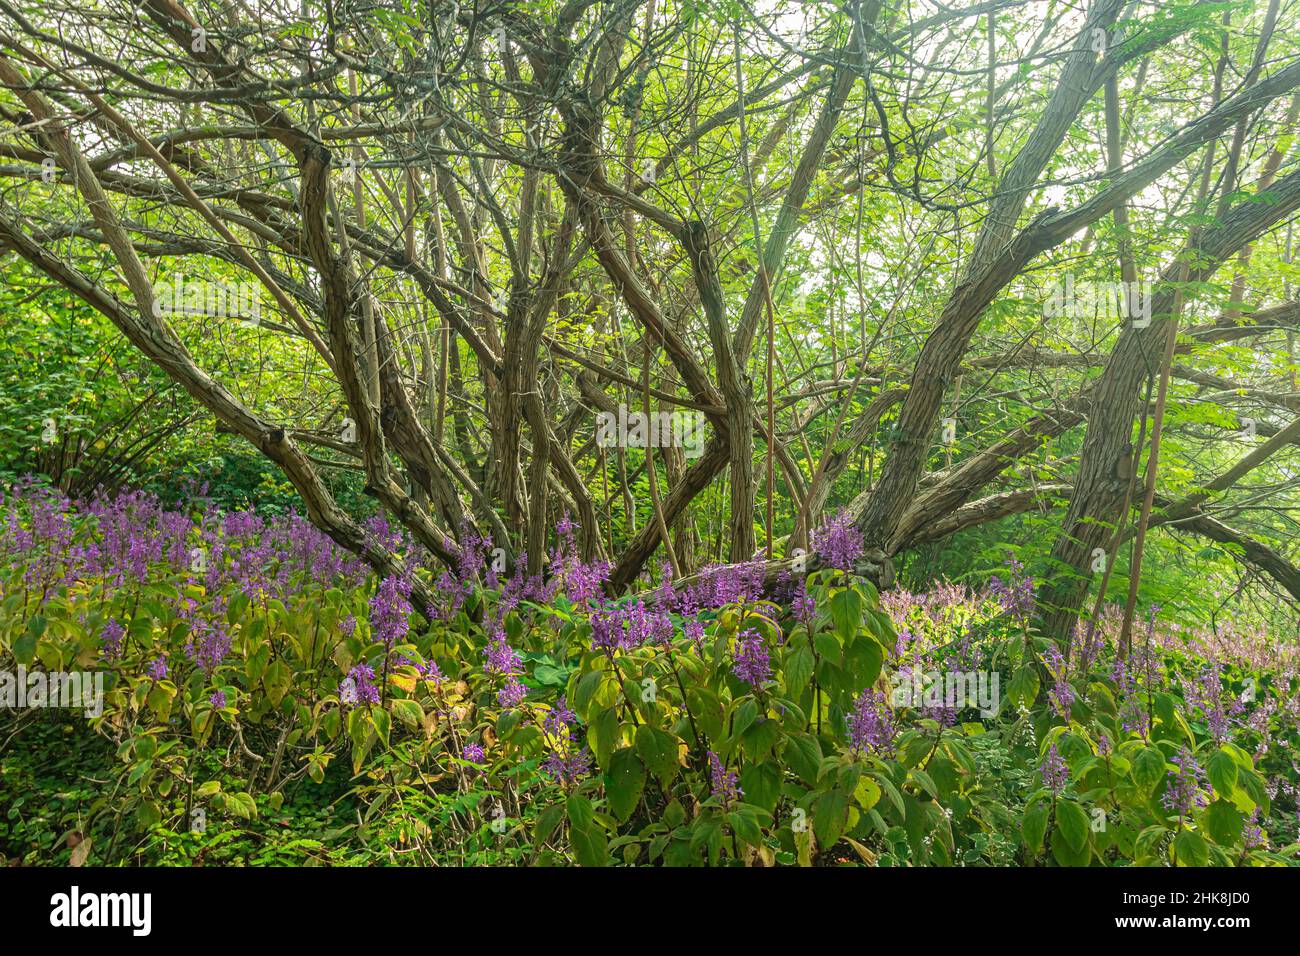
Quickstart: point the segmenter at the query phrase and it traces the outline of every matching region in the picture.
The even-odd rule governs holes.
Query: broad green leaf
[[[1210,757],[1206,767],[1208,779],[1218,796],[1230,799],[1237,786],[1238,776],[1238,766],[1229,753],[1220,748]]]
[[[1085,810],[1078,804],[1070,800],[1059,800],[1056,805],[1056,814],[1059,827],[1071,849],[1077,852],[1082,850],[1088,839],[1089,827],[1089,818]]]
[[[606,793],[610,810],[620,822],[625,822],[631,815],[641,798],[646,778],[646,769],[634,749],[627,746],[614,751],[611,757],[609,769],[606,774]]]
[[[679,768],[679,742],[673,735],[646,724],[640,724],[636,730],[635,741],[636,752],[663,786],[667,787],[677,775]]]
[[[843,831],[847,818],[849,803],[849,795],[836,787],[820,795],[813,804],[812,824],[818,845],[823,851],[833,846]]]
[[[843,641],[849,641],[856,635],[861,625],[863,608],[861,595],[852,588],[839,591],[829,601],[832,625],[835,631]]]
[[[1026,847],[1034,857],[1041,852],[1048,822],[1050,809],[1049,805],[1040,801],[1028,809],[1023,816],[1021,828],[1022,838]]]
[[[1196,830],[1182,829],[1175,838],[1173,846],[1176,864],[1180,866],[1203,867],[1209,863],[1209,850],[1202,836]]]

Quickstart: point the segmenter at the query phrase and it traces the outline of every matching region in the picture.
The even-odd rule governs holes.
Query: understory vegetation
[[[583,563],[565,519],[545,579],[493,572],[490,540],[467,539],[457,552],[457,571],[443,569],[379,517],[366,532],[402,554],[443,600],[433,620],[412,610],[410,578],[377,578],[303,519],[214,512],[196,500],[175,511],[140,493],[76,503],[31,484],[7,497],[0,549],[0,644],[7,662],[52,673],[91,669],[105,678],[100,706],[56,691],[5,728],[0,853],[24,863],[271,864],[275,863],[797,865],[1276,865],[1296,862],[1300,676],[1293,647],[1261,629],[1207,632],[1164,621],[1154,607],[1130,657],[1116,657],[1114,615],[1081,632],[1065,651],[1029,628],[1036,586],[1016,561],[979,590],[954,585],[884,594],[852,570],[862,539],[844,520],[832,520],[814,538],[819,571],[765,578],[763,563],[720,567],[617,602],[602,594],[608,566]]]

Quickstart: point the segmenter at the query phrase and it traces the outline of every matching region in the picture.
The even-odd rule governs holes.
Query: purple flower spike
[[[739,636],[739,645],[734,657],[733,672],[737,678],[757,689],[772,678],[772,670],[768,651],[762,637],[753,629],[742,632]]]
[[[1059,797],[1064,790],[1069,780],[1069,769],[1059,752],[1054,742],[1049,748],[1040,768],[1041,777],[1044,787],[1051,791],[1053,795]]]

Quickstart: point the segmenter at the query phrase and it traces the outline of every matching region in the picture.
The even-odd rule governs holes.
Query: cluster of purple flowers
[[[325,581],[358,588],[367,580],[368,572],[360,559],[341,548],[301,515],[291,514],[278,521],[267,522],[253,512],[241,511],[214,517],[204,514],[199,529],[199,547],[190,550],[186,561],[188,570],[212,594],[228,589],[241,592],[256,602],[269,599],[289,600],[309,587],[318,587]]]
[[[793,574],[788,570],[783,570],[778,577],[775,585],[769,595],[770,599],[789,608],[790,615],[798,623],[803,625],[808,631],[812,630],[816,612],[816,601],[808,594],[806,578],[801,574]],[[783,644],[787,636],[783,634],[780,640]]]
[[[592,646],[610,653],[616,650],[628,650],[648,645],[668,646],[675,632],[669,610],[661,603],[649,608],[641,598],[634,603],[608,604],[597,607],[591,614]]]
[[[942,728],[950,728],[956,725],[959,711],[958,707],[946,702],[935,704],[927,704],[922,708],[928,717],[933,718]]]
[[[733,565],[712,565],[701,570],[692,583],[675,593],[675,605],[673,609],[685,616],[690,616],[707,609],[721,608],[728,605],[749,603],[759,599],[764,595],[764,589],[766,566],[761,559]]]
[[[392,527],[384,515],[378,513],[363,521],[363,528],[366,533],[379,547],[394,552],[400,552],[406,550],[407,542],[401,531]]]
[[[566,597],[576,605],[588,605],[598,600],[604,594],[604,584],[608,580],[610,565],[605,561],[583,562],[575,539],[573,522],[566,511],[556,527],[558,542],[551,555],[550,565],[553,573],[560,582]]]
[[[0,507],[5,507],[0,535],[0,554],[8,553],[22,558],[25,586],[46,596],[53,586],[98,581],[113,589],[139,585],[147,580],[152,568],[167,562],[178,569],[185,554],[185,539],[192,525],[187,515],[165,511],[155,497],[139,491],[110,497],[99,493],[86,502],[73,502],[59,491],[27,478],[15,483],[11,496],[0,493]]]
[[[789,601],[791,612],[796,619],[804,625],[806,629],[811,630],[816,612],[816,602],[807,592],[805,581],[800,578]]]
[[[596,608],[590,618],[592,647],[609,652],[627,646],[625,622],[613,605]]]
[[[744,794],[738,782],[738,775],[733,771],[729,771],[715,752],[710,749],[707,753],[710,770],[711,796],[721,801],[724,807],[729,807],[735,802],[742,798]]]
[[[1122,729],[1128,733],[1136,733],[1145,739],[1150,732],[1150,717],[1147,705],[1139,690],[1137,678],[1141,670],[1140,664],[1132,657],[1125,659],[1117,657],[1112,665],[1111,676],[1117,685],[1119,701],[1119,717]]]
[[[1049,747],[1044,759],[1039,768],[1043,786],[1052,792],[1053,796],[1059,796],[1064,790],[1069,781],[1069,768],[1060,754],[1056,744],[1052,743]]]
[[[1262,759],[1274,741],[1273,728],[1273,719],[1278,710],[1278,706],[1275,700],[1271,698],[1261,702],[1243,722],[1246,727],[1257,735],[1258,739],[1253,755],[1256,761]]]
[[[1240,701],[1233,697],[1225,708],[1223,688],[1219,665],[1212,663],[1184,687],[1184,700],[1190,712],[1199,709],[1204,717],[1207,729],[1216,742],[1221,744],[1229,740],[1231,727],[1230,713],[1240,713],[1243,708]]]
[[[0,553],[21,557],[26,581],[45,601],[54,586],[82,585],[81,591],[100,591],[107,597],[136,590],[160,578],[192,583],[175,598],[175,611],[186,636],[184,654],[200,670],[210,676],[228,656],[233,641],[226,610],[231,596],[239,593],[260,604],[273,599],[287,602],[307,588],[325,585],[359,586],[367,577],[362,563],[297,514],[270,523],[249,510],[223,514],[202,506],[202,498],[192,499],[193,511],[165,508],[156,496],[142,492],[98,493],[76,502],[57,491],[25,478],[8,494],[0,492]],[[127,629],[125,620],[110,616],[100,633],[102,656],[111,663],[123,659]],[[159,655],[145,672],[156,681],[168,675],[166,655]]]
[[[1243,844],[1246,850],[1265,848],[1268,842],[1267,837],[1259,823],[1260,813],[1259,807],[1255,807],[1248,818],[1244,821],[1242,829]]]
[[[1077,666],[1080,673],[1087,673],[1099,657],[1104,645],[1104,635],[1099,627],[1090,624],[1081,619],[1075,623],[1073,645],[1078,647]]]
[[[1035,609],[1035,583],[1033,578],[1025,572],[1023,564],[1012,556],[1007,562],[1008,575],[1006,581],[1000,576],[993,576],[989,582],[989,592],[1009,614],[1021,621],[1028,621]]]
[[[551,748],[542,763],[543,770],[562,785],[571,786],[589,772],[591,767],[591,755],[583,742],[575,714],[570,710],[564,697],[560,697],[543,721],[543,728]]]
[[[685,621],[683,625],[683,632],[687,639],[691,641],[697,652],[703,654],[703,641],[706,631],[705,623],[695,618],[690,618]]]
[[[357,663],[340,684],[339,691],[340,702],[348,706],[379,703],[380,698],[379,689],[374,685],[375,673],[367,663]]]
[[[191,665],[212,678],[231,650],[232,626],[226,621],[233,594],[261,604],[303,593],[307,586],[369,581],[363,566],[300,516],[269,521],[248,510],[224,515],[167,510],[148,495],[101,496],[76,504],[54,491],[29,485],[16,497],[0,497],[0,557],[19,555],[35,594],[84,579],[109,594],[115,589],[131,590],[164,573],[184,585],[171,601],[187,636],[182,660],[171,647],[178,685]],[[712,610],[769,598],[762,561],[708,568],[687,586],[675,586],[667,568],[656,593],[615,603],[604,600],[609,565],[583,562],[568,515],[557,524],[557,547],[549,554],[548,578],[527,574],[527,555],[521,555],[503,581],[485,560],[492,541],[464,528],[454,568],[438,578],[451,617],[481,582],[499,593],[488,602],[483,670],[495,678],[496,702],[505,709],[520,707],[528,697],[523,660],[507,638],[530,613],[525,602],[547,602],[561,592],[590,619],[592,646],[608,653],[671,645],[677,628],[701,651]],[[926,595],[887,592],[881,600],[899,624],[895,657],[939,665],[935,635],[942,632],[961,669],[972,667],[978,650],[967,610],[977,607],[986,618],[1001,616],[996,608],[1025,621],[1034,611],[1034,582],[1014,558],[1005,579],[996,576],[978,596],[954,585],[939,585]],[[562,696],[540,721],[549,748],[542,767],[557,781],[569,787],[591,772],[592,759],[575,715]],[[411,640],[413,573],[379,578],[368,608],[370,636],[390,650]],[[859,694],[845,720],[849,749],[855,754],[889,754],[899,733],[885,694],[868,687]],[[1227,741],[1242,703],[1226,692],[1217,662],[1183,688],[1189,714],[1199,713],[1215,742]],[[1139,653],[1113,666],[1122,731],[1147,736],[1151,728],[1145,691],[1154,686],[1152,660]],[[862,537],[843,510],[812,536],[823,566],[850,570],[863,552]],[[1174,761],[1162,799],[1166,808],[1184,816],[1207,803],[1204,774],[1185,748]],[[747,628],[736,636],[731,661],[734,677],[756,689],[774,678],[769,644],[759,631]],[[101,652],[109,662],[139,650],[116,605],[81,614],[100,629]],[[1068,679],[1069,659],[1052,645],[1043,657],[1052,682],[1047,693],[1057,714],[1068,719],[1077,694]],[[431,557],[380,516],[365,522],[367,536],[381,547],[405,551],[408,566],[424,572]],[[346,707],[378,703],[382,695],[371,664],[355,664],[339,684],[338,697]],[[786,574],[775,589],[797,620],[810,625],[817,610],[803,579]],[[711,750],[707,754],[712,795],[727,806],[743,797],[738,776]],[[1038,767],[1043,786],[1059,797],[1069,784],[1070,770],[1053,743]],[[1243,721],[1267,746],[1271,722],[1289,707],[1300,717],[1300,704],[1266,702]],[[1154,608],[1149,625],[1153,645],[1183,647],[1191,640],[1173,625],[1157,627]],[[145,645],[146,675],[158,681],[170,676],[168,655]],[[436,662],[419,663],[402,654],[392,659],[432,681],[443,680]],[[917,704],[945,726],[955,723],[958,711],[948,703]],[[1080,687],[1093,653],[1100,653],[1110,618],[1102,618],[1095,643],[1082,651]],[[1267,844],[1256,812],[1242,829],[1247,848]],[[485,763],[482,744],[465,743],[460,753],[471,763]],[[212,708],[227,707],[227,691],[210,678]],[[345,637],[355,634],[356,618],[349,614],[337,627]],[[1103,734],[1096,753],[1109,757],[1115,744]],[[1238,637],[1253,655],[1266,653]]]
[[[164,510],[156,497],[142,492],[129,492],[113,496],[97,494],[79,508],[93,523],[96,533],[79,541],[74,550],[87,572],[100,575],[120,586],[145,583],[152,568],[165,564],[178,569],[186,563],[186,539],[193,525],[187,514]]]
[[[505,678],[505,682],[497,694],[498,703],[505,709],[512,709],[520,705],[527,696],[527,688],[519,679],[523,672],[522,660],[515,650],[507,641],[504,631],[497,624],[498,628],[490,639],[485,652],[484,669],[487,673]]]
[[[186,655],[207,675],[211,675],[226,657],[232,644],[232,639],[226,619],[227,597],[219,592],[213,596],[207,607],[201,607],[197,601],[189,598],[182,598],[178,608],[180,620],[187,624],[188,632],[185,648]]]
[[[528,689],[516,676],[510,676],[497,693],[497,701],[503,710],[511,710],[521,705],[527,697]]]
[[[1068,679],[1068,662],[1058,646],[1052,643],[1044,653],[1044,665],[1053,680],[1053,684],[1048,694],[1054,708],[1061,719],[1069,720],[1071,708],[1075,699],[1075,692]]]
[[[444,536],[443,546],[452,555],[453,565],[450,569],[444,565],[443,560],[420,546],[414,546],[407,564],[427,568],[433,581],[433,593],[439,599],[431,613],[442,620],[449,621],[453,619],[476,589],[483,585],[493,590],[500,586],[497,564],[502,555],[494,549],[491,535],[480,535],[465,517],[459,532],[459,541]]]
[[[966,587],[946,582],[935,582],[927,591],[917,593],[898,586],[879,593],[882,610],[890,617],[899,633],[899,642],[895,649],[900,660],[907,653],[921,654],[950,642],[952,629],[956,627],[967,627],[969,621],[980,614],[982,597]],[[905,630],[907,634],[906,641],[903,636]]]
[[[543,728],[549,734],[556,737],[568,734],[569,730],[576,724],[576,716],[568,706],[566,697],[560,696],[543,720]]]
[[[159,655],[149,666],[147,670],[147,675],[156,681],[164,680],[168,675],[168,667],[166,659],[166,655]]]
[[[896,731],[885,693],[867,688],[859,694],[848,717],[848,734],[851,750],[856,754],[870,753],[875,754],[889,753]]]
[[[522,671],[522,662],[518,654],[507,641],[506,636],[503,630],[498,630],[493,634],[485,650],[484,663],[484,669],[487,673],[505,677],[514,676]]]
[[[370,620],[373,637],[390,650],[397,644],[405,640],[410,630],[410,616],[413,609],[409,600],[413,585],[409,577],[403,576],[388,576],[382,579],[369,603]]]
[[[1181,818],[1189,815],[1193,810],[1208,805],[1205,793],[1206,784],[1204,773],[1185,745],[1177,756],[1171,757],[1171,762],[1177,767],[1177,771],[1169,771],[1166,782],[1166,788],[1162,798],[1163,805]]]
[[[496,608],[498,619],[503,620],[506,615],[517,608],[523,601],[531,601],[541,604],[549,603],[558,591],[560,583],[556,578],[543,582],[542,575],[527,575],[528,556],[526,551],[521,551],[510,575],[502,585]]]
[[[841,509],[836,515],[826,521],[812,536],[812,547],[823,566],[851,572],[857,560],[864,554],[864,544],[862,534],[853,523],[852,518],[845,509]]]
[[[101,635],[102,653],[107,660],[116,660],[121,657],[123,650],[123,641],[126,631],[122,624],[115,618],[105,622]]]
[[[748,629],[737,635],[737,649],[734,655],[733,672],[737,679],[748,684],[757,689],[772,678],[772,669],[768,650],[762,637],[756,630]]]
[[[24,478],[15,484],[13,496],[6,499],[0,492],[0,505],[6,505],[6,521],[0,544],[5,552],[22,555],[29,559],[38,559],[37,548],[43,549],[50,560],[49,567],[41,570],[52,570],[60,558],[65,557],[75,535],[71,517],[71,502],[58,491],[38,483],[32,478]]]

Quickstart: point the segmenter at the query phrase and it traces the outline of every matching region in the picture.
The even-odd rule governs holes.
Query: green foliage
[[[507,602],[504,590],[479,588],[446,619],[429,622],[412,613],[410,633],[387,648],[374,630],[370,586],[289,588],[278,595],[224,594],[231,649],[214,669],[187,665],[190,625],[176,602],[197,585],[175,573],[98,591],[54,589],[36,608],[13,567],[0,608],[0,652],[14,662],[55,670],[97,666],[106,675],[103,712],[88,719],[51,710],[27,711],[0,763],[8,799],[0,830],[0,853],[25,862],[158,863],[342,864],[365,863],[648,865],[1278,865],[1294,863],[1294,849],[1250,833],[1287,829],[1268,795],[1270,775],[1291,776],[1274,753],[1300,743],[1293,716],[1276,704],[1298,690],[1295,674],[1226,667],[1225,695],[1253,687],[1262,721],[1231,741],[1216,740],[1210,704],[1182,693],[1202,677],[1203,660],[1162,651],[1133,683],[1107,659],[1081,663],[1066,677],[1050,669],[1050,645],[989,599],[951,591],[946,611],[885,609],[870,582],[839,571],[817,571],[805,582],[812,609],[801,616],[765,599],[736,602],[674,621],[673,639],[625,646],[594,640],[590,611],[559,595],[545,604]],[[1006,692],[990,713],[961,702],[949,713],[888,693],[900,667],[922,666],[997,674]],[[526,699],[502,706],[503,675],[481,665],[494,632],[517,646]],[[767,651],[771,674],[756,685],[737,673],[738,644],[756,637]],[[850,722],[874,699],[896,731],[877,739],[855,737]],[[1205,769],[1185,806],[1170,806],[1179,761],[1191,756]],[[110,616],[128,623],[121,655],[102,662],[98,634]],[[375,700],[343,692],[357,664],[375,662]],[[1050,786],[1044,766],[1055,754],[1063,776]],[[171,663],[166,678],[149,669],[160,654]],[[47,765],[38,756],[53,748],[63,756]],[[1150,724],[1131,727],[1136,706]]]

